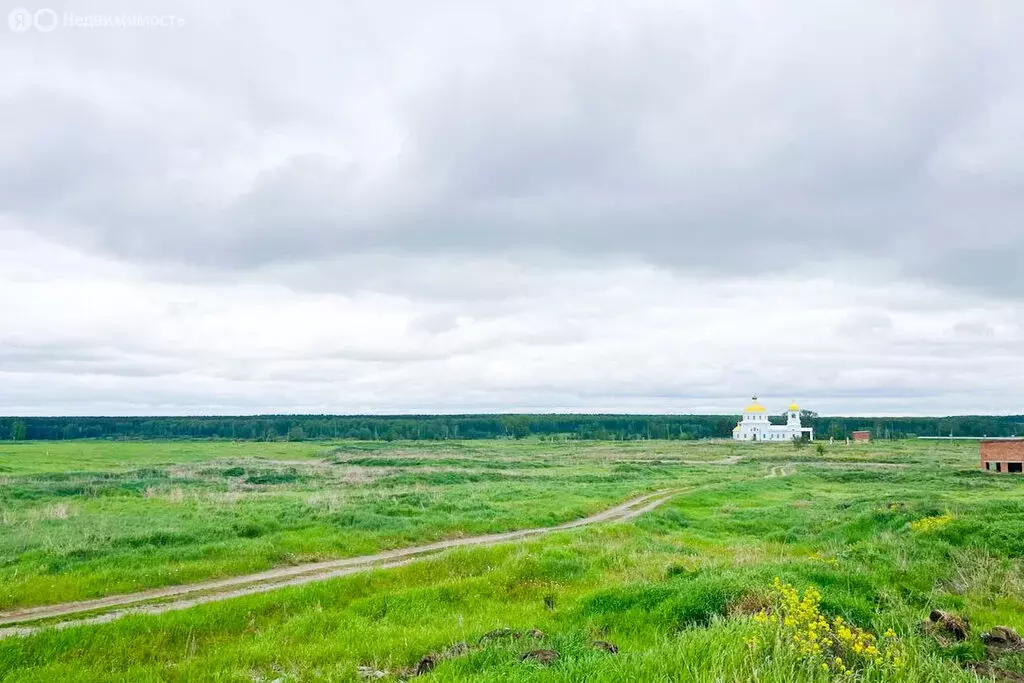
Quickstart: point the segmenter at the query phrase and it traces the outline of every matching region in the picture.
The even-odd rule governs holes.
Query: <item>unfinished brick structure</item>
[[[862,443],[871,441],[871,431],[853,431],[852,434],[853,441]]]
[[[1024,438],[1015,440],[983,441],[980,448],[982,469],[993,472],[1024,474]]]

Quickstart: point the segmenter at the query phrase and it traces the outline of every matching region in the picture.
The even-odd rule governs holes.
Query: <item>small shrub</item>
[[[233,529],[236,535],[241,538],[256,538],[262,536],[266,531],[261,524],[251,521],[250,521],[233,524]]]
[[[584,605],[584,614],[594,617],[604,617],[603,621],[613,622],[610,617],[621,619],[625,613],[642,614],[644,619],[651,619],[656,623],[677,628],[708,625],[715,616],[724,615],[728,606],[744,593],[737,581],[724,577],[699,574],[691,577],[677,579],[663,584],[643,584],[602,591],[590,598]]]
[[[736,598],[739,592],[736,586],[731,582],[709,578],[684,584],[678,594],[659,607],[657,614],[663,621],[680,628],[709,625],[715,616],[724,615],[728,607]]]
[[[635,523],[643,529],[658,534],[665,534],[678,531],[691,525],[684,513],[676,508],[668,508],[660,511],[656,514],[646,515]]]
[[[294,468],[290,468],[282,472],[263,472],[250,476],[246,479],[246,483],[260,485],[275,485],[293,483],[298,481],[302,478]]]
[[[695,576],[700,572],[695,567],[683,564],[672,564],[665,570],[666,578],[683,577],[691,577]]]
[[[943,528],[947,526],[953,521],[954,517],[951,513],[946,513],[942,515],[926,517],[910,523],[910,529],[917,533],[926,533],[935,531]]]
[[[113,547],[124,547],[136,549],[141,549],[151,547],[162,547],[183,546],[196,543],[199,537],[195,534],[185,532],[165,531],[161,530],[143,534],[124,537],[113,542]]]

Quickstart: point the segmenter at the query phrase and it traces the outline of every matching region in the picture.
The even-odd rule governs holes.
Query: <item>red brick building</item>
[[[855,442],[871,442],[871,431],[853,431],[852,434],[852,440]]]
[[[1005,473],[1019,473],[1024,474],[1024,438],[1014,440],[984,441],[980,445],[981,468],[986,471]]]

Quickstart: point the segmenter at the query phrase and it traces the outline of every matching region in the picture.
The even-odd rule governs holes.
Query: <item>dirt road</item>
[[[450,548],[492,545],[604,522],[627,521],[654,509],[682,491],[660,491],[635,498],[589,517],[554,526],[448,540],[364,556],[299,565],[225,579],[163,588],[91,600],[28,608],[0,613],[0,631],[0,638],[33,634],[46,628],[66,628],[74,626],[109,622],[130,614],[154,614],[183,609],[198,605],[352,574],[373,569],[382,569],[403,566]],[[98,614],[37,626],[9,626],[94,612]]]

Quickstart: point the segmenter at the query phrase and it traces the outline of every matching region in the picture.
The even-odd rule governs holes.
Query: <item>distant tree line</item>
[[[553,414],[497,415],[418,415],[384,416],[283,415],[224,417],[0,417],[0,439],[19,440],[118,439],[217,439],[267,441],[346,439],[373,440],[422,440],[523,438],[529,436],[576,439],[619,440],[667,439],[684,440],[730,437],[739,416],[719,415],[609,415]],[[814,427],[817,438],[845,438],[854,430],[869,430],[876,439],[897,439],[921,436],[1024,436],[1024,416],[968,416],[933,418],[822,417],[805,411],[804,425]]]

